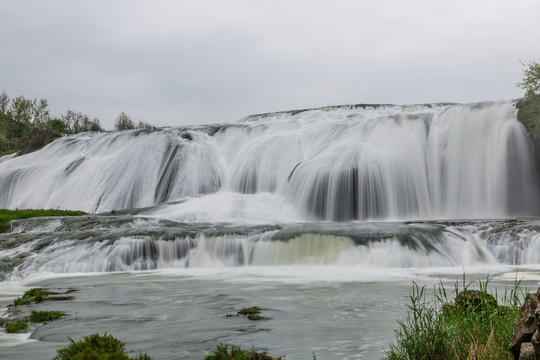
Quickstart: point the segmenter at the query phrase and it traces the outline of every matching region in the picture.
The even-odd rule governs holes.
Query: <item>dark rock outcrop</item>
[[[514,356],[514,360],[529,360],[540,359],[540,332],[539,327],[540,321],[540,301],[539,303],[540,287],[536,293],[528,293],[521,308],[518,323],[515,327],[509,349]]]

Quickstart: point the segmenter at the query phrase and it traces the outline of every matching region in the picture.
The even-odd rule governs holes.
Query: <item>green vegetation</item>
[[[7,226],[11,220],[22,219],[37,217],[60,216],[79,216],[87,214],[81,211],[59,210],[54,209],[44,210],[36,210],[32,209],[22,210],[14,210],[0,209],[0,233],[7,230]]]
[[[5,325],[5,331],[8,333],[18,333],[25,332],[28,327],[28,322],[26,321],[19,321],[21,322],[17,322],[8,324]]]
[[[518,109],[517,118],[525,127],[527,132],[532,140],[534,145],[534,149],[537,167],[540,171],[540,95],[532,94],[519,101],[516,105]]]
[[[39,149],[64,134],[84,132],[85,131],[103,131],[98,119],[91,120],[87,115],[69,110],[66,114],[56,117],[50,115],[47,99],[27,99],[23,96],[19,96],[12,99],[5,91],[0,94],[0,153],[4,155],[15,152],[22,154],[28,153]]]
[[[16,153],[21,155],[38,150],[64,134],[74,134],[82,132],[95,131],[100,132],[104,131],[98,118],[91,119],[88,115],[79,112],[68,110],[64,115],[54,116],[50,114],[48,101],[44,99],[28,99],[23,96],[12,98],[5,91],[0,94],[0,156]],[[137,126],[126,113],[122,112],[116,119],[115,126],[117,130],[125,130],[138,128],[154,131],[155,127],[140,120]]]
[[[17,333],[26,331],[29,321],[33,323],[45,323],[57,320],[69,315],[65,313],[57,311],[40,311],[32,310],[30,315],[23,318],[21,321],[8,324],[5,324],[5,330],[9,333]],[[55,296],[58,295],[64,295],[70,293],[75,290],[69,290],[63,293],[55,292],[40,288],[32,288],[24,293],[22,297],[14,299],[13,303],[8,305],[8,308],[12,308],[23,305],[29,305],[33,303],[39,303],[48,300],[66,300],[73,298],[70,296]],[[12,314],[19,314],[21,310],[15,309]]]
[[[75,290],[69,290],[64,293],[59,293],[46,290],[39,288],[32,288],[24,293],[22,297],[14,299],[13,304],[8,305],[8,307],[13,307],[23,305],[28,305],[32,303],[39,303],[46,300],[54,300],[58,301],[63,300],[71,300],[74,298],[71,296],[55,296],[58,295],[62,295],[69,294]]]
[[[253,306],[255,307],[244,308],[237,312],[237,314],[242,315],[260,314],[262,309],[259,307]]]
[[[13,306],[27,305],[33,302],[36,303],[40,303],[50,295],[53,293],[39,288],[32,288],[24,293],[22,297],[16,298],[13,302]]]
[[[527,63],[521,62],[524,67],[522,81],[516,85],[524,90],[525,90],[525,97],[516,104],[518,111],[517,118],[525,127],[534,144],[537,166],[540,170],[540,63],[534,60]]]
[[[276,359],[268,355],[267,355],[266,351],[261,352],[257,352],[252,350],[246,350],[234,345],[230,346],[222,343],[220,343],[213,352],[204,359],[207,360],[272,360]]]
[[[85,359],[92,360],[152,360],[147,354],[140,354],[131,358],[125,348],[125,343],[106,333],[102,336],[96,333],[85,337],[81,340],[76,342],[69,337],[70,345],[57,351],[57,355],[53,360],[80,360]]]
[[[0,153],[0,157],[7,155],[10,155],[16,153],[16,150],[10,150]]]
[[[34,323],[44,323],[54,321],[66,316],[67,316],[67,314],[62,312],[56,311],[38,311],[32,310],[31,316],[30,317],[30,321]]]
[[[426,301],[425,287],[420,287],[414,282],[410,296],[409,314],[405,322],[399,322],[399,328],[396,332],[397,343],[390,346],[390,350],[386,354],[386,360],[397,360],[436,359],[438,360],[454,359],[499,359],[512,360],[513,356],[508,349],[519,315],[520,307],[520,299],[524,294],[518,290],[519,283],[510,291],[506,290],[502,299],[503,306],[498,305],[495,297],[487,293],[488,280],[479,282],[480,290],[469,290],[464,280],[461,291],[457,282],[453,293],[459,294],[454,301],[449,301],[447,291],[441,283],[434,291],[434,302]]]
[[[243,308],[235,314],[227,314],[224,316],[229,317],[234,317],[238,316],[243,315],[247,317],[247,319],[255,321],[258,320],[267,320],[268,318],[259,315],[257,315],[261,313],[262,308],[255,306],[253,307]]]
[[[526,63],[525,62],[521,62],[524,68],[522,81],[516,85],[526,91],[526,97],[540,94],[540,64],[537,60],[533,60]]]
[[[229,346],[225,344],[220,343],[216,348],[210,355],[205,358],[205,360],[250,360],[251,358],[247,351],[237,346],[233,345],[229,348]]]

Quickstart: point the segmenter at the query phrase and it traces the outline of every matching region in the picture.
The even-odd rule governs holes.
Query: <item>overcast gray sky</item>
[[[520,79],[522,69],[519,60],[540,59],[540,0],[442,0],[375,0],[371,1],[335,0],[258,0],[97,1],[65,0],[50,1],[0,0],[0,89],[11,95],[48,99],[53,113],[60,114],[69,109],[80,111],[99,118],[105,127],[111,129],[115,117],[124,110],[136,121],[140,120],[161,126],[235,121],[249,114],[320,106],[357,103],[387,103],[468,102],[517,98],[522,92],[515,85]]]

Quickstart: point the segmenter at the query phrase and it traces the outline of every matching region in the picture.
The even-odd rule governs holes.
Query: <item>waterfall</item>
[[[295,221],[328,220],[332,221],[461,218],[496,218],[537,214],[538,193],[533,156],[526,132],[517,120],[514,104],[507,102],[460,105],[441,104],[406,106],[344,106],[251,116],[231,124],[102,133],[87,133],[61,137],[38,152],[0,160],[0,208],[55,208],[83,210],[92,213],[154,206],[165,203],[171,204],[173,220],[198,221],[229,221],[282,222],[284,217]],[[186,215],[190,209],[198,209],[199,213]]]

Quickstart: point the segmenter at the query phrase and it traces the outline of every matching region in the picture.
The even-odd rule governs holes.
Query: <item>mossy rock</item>
[[[67,316],[67,314],[62,312],[56,311],[37,311],[33,310],[30,316],[30,321],[34,323],[44,323],[54,321],[62,318],[63,317]]]
[[[24,321],[19,321],[21,322],[16,322],[8,324],[5,325],[5,329],[6,333],[20,333],[25,332],[28,327],[28,322]]]
[[[256,306],[252,307],[244,308],[237,312],[238,315],[251,315],[260,314],[262,309],[262,308]]]

